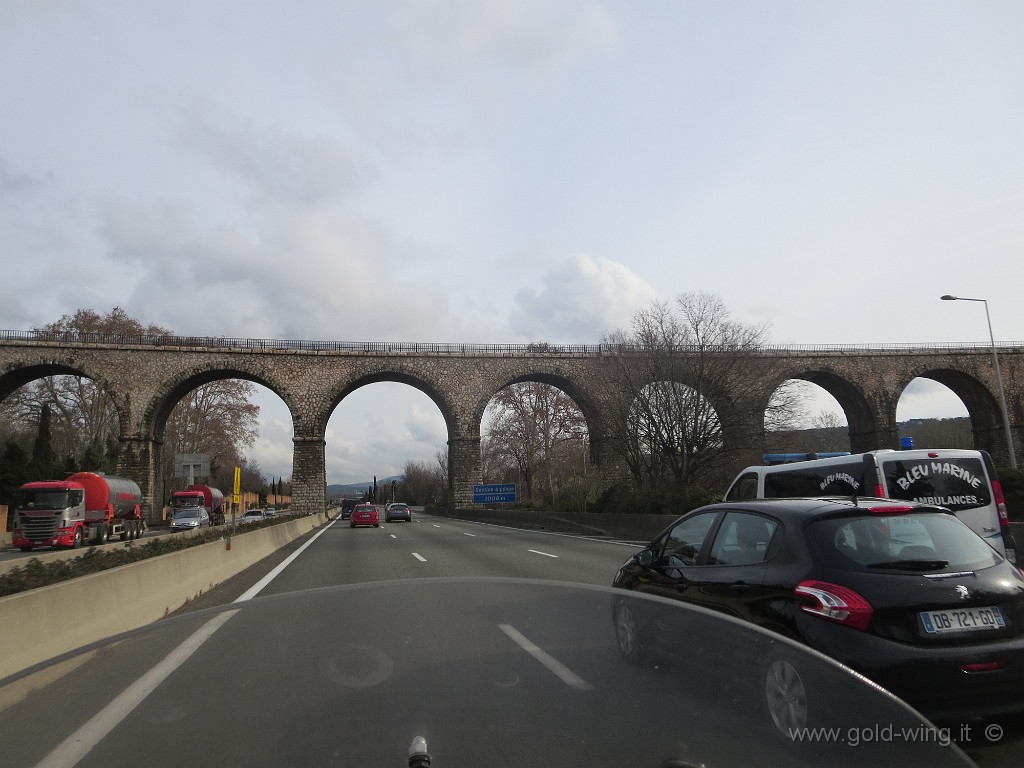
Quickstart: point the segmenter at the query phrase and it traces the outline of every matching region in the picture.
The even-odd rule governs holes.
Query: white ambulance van
[[[843,496],[878,497],[930,503],[947,507],[998,551],[1017,564],[1016,544],[1011,533],[1004,497],[990,455],[984,451],[952,449],[883,450],[748,467],[734,480],[725,496],[725,502],[764,498]]]

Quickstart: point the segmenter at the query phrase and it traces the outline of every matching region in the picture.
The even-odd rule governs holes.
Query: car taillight
[[[994,500],[997,507],[1001,528],[1005,532],[1009,532],[1009,520],[1008,513],[1003,492],[1001,488],[1001,484],[999,480],[993,480],[991,484],[992,486]]]
[[[867,600],[855,591],[846,587],[828,582],[813,580],[807,580],[800,583],[793,591],[797,594],[810,597],[816,601],[816,605],[801,605],[801,610],[807,613],[825,618],[847,626],[862,630],[867,628],[873,615],[873,608]]]

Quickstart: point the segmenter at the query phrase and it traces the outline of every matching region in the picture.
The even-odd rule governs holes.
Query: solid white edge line
[[[537,550],[529,549],[529,552],[557,559],[559,556],[551,554]]]
[[[183,663],[221,626],[236,613],[238,609],[219,614],[198,630],[169,655],[52,751],[38,764],[37,768],[69,768],[75,765],[90,751],[164,680]],[[332,520],[325,527],[234,602],[249,601],[261,591],[337,520]]]
[[[83,758],[167,678],[197,650],[225,623],[240,610],[236,609],[217,615],[201,627],[154,667],[126,689],[38,763],[36,768],[71,768]]]
[[[257,595],[307,548],[315,542],[318,537],[324,533],[339,519],[335,518],[308,541],[265,576],[258,582],[234,601],[236,603],[250,600]]]
[[[499,627],[504,633],[524,650],[531,655],[569,686],[581,690],[592,690],[593,688],[590,684],[574,672],[533,643],[512,626],[508,624],[500,624]]]

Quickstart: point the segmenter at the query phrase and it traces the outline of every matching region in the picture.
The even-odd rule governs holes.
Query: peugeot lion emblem
[[[957,593],[961,599],[967,599],[971,596],[967,587],[963,585],[957,585],[956,590]]]

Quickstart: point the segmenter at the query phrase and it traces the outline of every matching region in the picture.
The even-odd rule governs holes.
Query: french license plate
[[[939,634],[959,632],[979,631],[997,629],[1005,627],[1005,621],[998,607],[989,607],[985,608],[970,608],[951,610],[920,612],[920,618],[925,631],[929,634]]]

